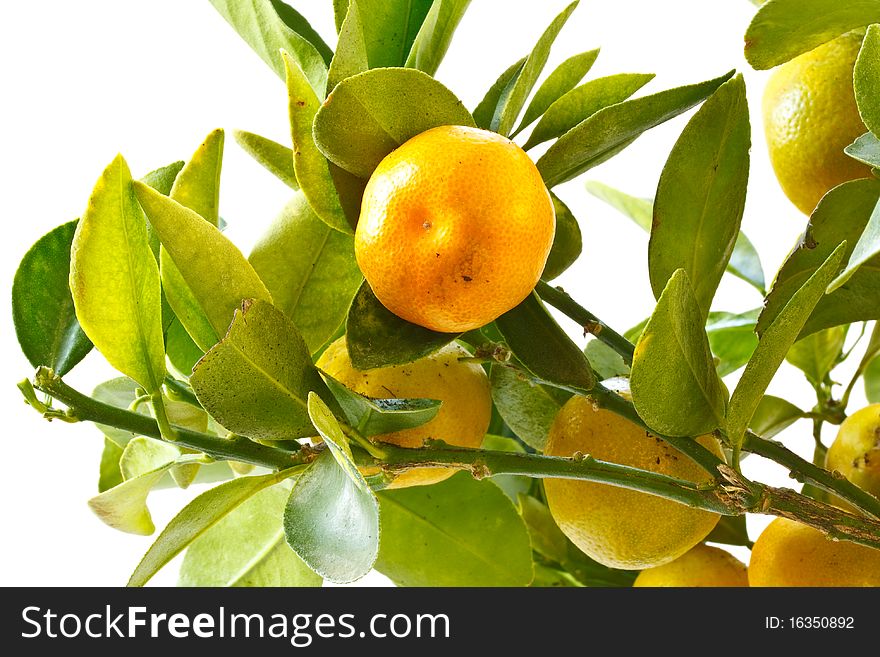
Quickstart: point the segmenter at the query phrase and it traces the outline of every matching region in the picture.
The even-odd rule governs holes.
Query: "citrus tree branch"
[[[552,286],[544,281],[539,281],[535,289],[540,298],[555,308],[583,327],[584,331],[593,335],[611,348],[621,356],[627,365],[631,365],[634,351],[633,344],[588,310],[582,307],[560,288]]]
[[[49,368],[40,367],[37,371],[34,381],[34,387],[67,406],[66,416],[68,420],[89,421],[110,426],[135,434],[164,440],[155,419],[107,404],[82,394],[69,386]],[[197,450],[217,459],[238,461],[275,469],[284,469],[305,461],[306,454],[284,450],[254,442],[245,438],[227,439],[173,425],[176,438],[173,444]],[[49,420],[56,417],[55,413],[45,414]]]
[[[403,448],[388,444],[382,444],[383,459],[376,459],[356,447],[364,464],[376,465],[389,475],[415,468],[443,466],[467,471],[477,478],[505,475],[519,475],[536,478],[564,478],[601,483],[647,493],[693,507],[725,515],[756,513],[786,517],[813,527],[836,539],[851,541],[880,549],[880,520],[857,515],[817,501],[788,489],[780,489],[747,480],[717,458],[712,482],[700,484],[632,467],[600,461],[589,455],[577,454],[569,458],[552,456],[451,447],[437,440],[422,448]],[[68,407],[66,412],[47,408],[35,400],[27,400],[50,419],[58,418],[70,421],[91,421],[161,440],[163,435],[152,418],[97,401],[71,388],[48,368],[39,368],[33,386]],[[312,462],[323,449],[323,444],[314,448],[302,446],[296,451],[264,445],[245,438],[226,439],[175,426],[175,444],[197,450],[217,459],[240,461],[277,470]],[[821,469],[805,461],[795,461],[780,444],[749,434],[746,439],[749,450],[809,471],[819,482],[824,480]],[[848,499],[850,484],[827,473],[831,491]]]
[[[504,475],[520,475],[539,478],[565,478],[606,484],[655,495],[693,507],[725,515],[752,513],[786,517],[818,529],[830,537],[880,549],[880,520],[864,517],[814,500],[792,490],[777,488],[750,481],[723,463],[718,466],[716,482],[706,485],[701,485],[660,474],[597,460],[588,455],[580,455],[570,458],[442,446],[436,443],[424,448],[385,447],[386,458],[378,464],[388,475],[415,468],[445,466],[469,471],[476,479]]]
[[[742,449],[751,453],[771,460],[787,468],[792,478],[802,483],[809,483],[827,492],[835,495],[873,516],[880,518],[880,501],[842,476],[828,471],[799,456],[777,441],[764,438],[748,431],[744,439]]]

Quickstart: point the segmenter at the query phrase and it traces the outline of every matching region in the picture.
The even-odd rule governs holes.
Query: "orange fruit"
[[[826,455],[825,469],[840,472],[850,481],[874,496],[880,497],[880,402],[861,409],[852,414],[841,424],[837,435]],[[851,508],[848,504],[844,503],[840,505]]]
[[[485,325],[523,301],[540,278],[556,232],[553,202],[534,163],[518,145],[497,133],[463,126],[440,126],[413,137],[383,159],[370,178],[365,190],[355,238],[355,252],[358,264],[377,298],[388,310],[408,321],[439,332],[462,332]]]
[[[859,115],[853,89],[853,67],[861,45],[862,34],[854,32],[841,36],[780,66],[769,79],[764,92],[763,109],[766,140],[772,165],[783,191],[802,212],[810,214],[824,194],[832,188],[846,181],[870,176],[870,168],[845,155],[844,148],[867,131]]]
[[[719,521],[719,515],[645,493],[606,484],[558,478],[545,480],[545,492],[550,511],[560,528],[576,546],[593,559],[609,567],[637,570],[658,566],[678,558],[703,540]],[[711,482],[712,477],[699,466],[660,439],[646,432],[635,424],[607,410],[594,408],[591,401],[583,397],[573,397],[559,411],[550,430],[544,450],[546,455],[570,457],[577,452],[591,455],[597,459],[640,468],[695,482]],[[698,442],[720,457],[722,453],[718,440],[709,435],[697,438]]]
[[[426,357],[407,365],[358,370],[352,366],[344,336],[331,344],[316,363],[319,368],[354,391],[372,398],[427,398],[440,400],[442,404],[436,416],[422,426],[373,437],[377,440],[405,447],[420,447],[429,439],[440,439],[451,445],[475,448],[480,447],[491,420],[491,401],[488,377],[480,365],[459,360],[471,354],[454,342]],[[435,483],[444,480],[456,472],[448,468],[416,468],[398,475],[389,487],[394,488]]]
[[[785,518],[777,518],[767,526],[753,546],[748,572],[751,587],[813,587],[828,586],[847,587],[880,586],[880,550],[846,541],[834,541],[827,538],[818,530]]]
[[[699,544],[680,557],[669,563],[644,570],[640,573],[633,584],[634,587],[748,587],[747,567],[725,550],[703,544]]]

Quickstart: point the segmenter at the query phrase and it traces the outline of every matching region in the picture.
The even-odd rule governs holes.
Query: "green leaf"
[[[840,270],[846,250],[846,242],[839,245],[824,262],[797,291],[762,334],[758,346],[749,361],[732,395],[728,409],[727,428],[729,438],[734,447],[739,445],[770,382],[819,301],[822,297],[828,284]]]
[[[540,117],[558,100],[569,92],[579,83],[592,67],[598,56],[600,49],[594,49],[573,56],[565,60],[549,75],[536,92],[525,112],[522,120],[512,135],[513,137]]]
[[[874,325],[868,345],[859,364],[858,369],[863,371],[864,383],[866,395],[869,403],[875,403],[880,402],[880,321]]]
[[[57,227],[39,239],[23,257],[15,274],[12,290],[12,315],[18,342],[29,362],[35,367],[43,365],[50,367],[58,374],[64,376],[92,350],[92,343],[82,330],[76,317],[69,285],[71,248],[77,224],[76,220]]]
[[[304,16],[297,11],[284,0],[270,0],[278,15],[285,24],[288,27],[310,43],[320,54],[325,64],[329,65],[333,54],[332,50],[324,41],[318,32],[312,27]]]
[[[431,7],[431,0],[357,0],[370,68],[400,67],[404,66],[417,35]]]
[[[367,493],[371,492],[368,484],[356,466],[348,441],[333,413],[315,392],[309,392],[307,405],[309,417],[341,468],[357,486]]]
[[[331,92],[342,80],[370,69],[368,55],[358,5],[355,0],[350,0],[345,18],[339,32],[338,44],[328,74],[328,88]]]
[[[137,396],[137,390],[141,387],[138,383],[127,377],[118,377],[101,383],[96,386],[92,393],[94,399],[118,408],[128,409]],[[135,437],[133,433],[107,425],[95,423],[105,436],[121,449],[125,447],[127,443]],[[147,404],[140,404],[135,411],[146,416],[151,415]]]
[[[880,140],[869,132],[860,137],[852,144],[844,149],[847,155],[874,168],[880,167]]]
[[[736,239],[730,259],[727,265],[727,272],[752,285],[762,295],[766,294],[764,274],[759,255],[756,249],[745,233],[739,232]]]
[[[877,21],[880,16],[880,0],[852,0],[844,3],[834,0],[771,0],[760,7],[748,27],[745,36],[745,56],[750,65],[757,70],[769,69],[792,59],[798,55],[809,51],[849,31]]]
[[[519,509],[528,530],[533,550],[546,559],[559,563],[565,562],[568,557],[569,542],[566,536],[558,526],[546,505],[537,499],[528,495],[520,495],[518,501]]]
[[[333,9],[334,21],[337,33],[341,31],[343,21],[346,15],[349,2],[349,0],[333,0]]]
[[[503,106],[504,102],[501,97],[506,98],[509,94],[513,84],[520,74],[527,58],[523,57],[505,70],[491,86],[473,112],[473,118],[477,126],[483,129],[490,129],[498,107]]]
[[[636,345],[630,381],[634,405],[639,415],[651,429],[665,435],[684,436],[697,436],[710,432],[722,424],[725,414],[727,393],[716,372],[705,330],[702,312],[693,293],[687,273],[680,269],[673,273]]]
[[[621,376],[629,377],[630,369],[621,356],[609,346],[597,339],[593,338],[587,344],[584,350],[584,353],[597,376],[602,380]]]
[[[316,94],[323,97],[326,85],[327,69],[331,52],[317,34],[297,12],[279,0],[249,0],[245,3],[238,0],[209,0],[213,6],[244,40],[283,81],[286,74],[279,50],[287,50],[304,72]]]
[[[854,67],[854,90],[859,113],[867,128],[874,134],[880,134],[880,103],[878,103],[878,94],[880,94],[880,25],[874,24],[869,27],[862,43],[860,51]],[[880,7],[879,5],[875,20],[880,20]]]
[[[237,130],[233,134],[236,141],[240,147],[265,168],[288,186],[295,190],[300,189],[297,181],[293,163],[293,150],[274,141],[256,134],[245,131]]]
[[[175,312],[198,346],[204,350],[209,349],[226,330],[236,309],[244,299],[257,299],[271,301],[271,296],[257,274],[238,249],[217,228],[194,211],[136,181],[135,190],[139,201],[160,238],[162,245],[178,270],[198,307],[194,308],[188,303]],[[199,312],[207,319],[208,325],[199,320]],[[192,311],[189,315],[182,312],[184,308]]]
[[[167,166],[149,172],[140,180],[160,193],[166,196],[170,194],[177,176],[185,165],[185,161],[178,161]],[[160,255],[160,243],[159,238],[148,221],[146,223],[148,239],[151,249],[158,263]],[[167,305],[167,301],[163,298],[163,323],[166,323],[165,317],[166,313],[170,309]]]
[[[314,120],[313,136],[318,148],[331,162],[357,176],[367,178],[386,155],[411,138],[431,128],[446,125],[474,126],[473,118],[451,91],[425,73],[414,69],[392,68],[371,70],[343,80],[333,90],[316,114]]]
[[[204,492],[183,508],[167,525],[143,557],[129,579],[127,586],[135,587],[142,586],[158,571],[194,541],[240,505],[257,493],[298,473],[298,467],[285,470],[259,476],[241,477],[221,484]]]
[[[176,316],[166,332],[166,356],[172,367],[183,377],[189,377],[195,365],[204,353],[194,342],[179,320]]]
[[[274,586],[297,587],[317,587],[323,581],[302,562],[285,542],[281,520],[287,497],[287,491],[280,487],[272,487],[259,492],[232,511],[192,543],[187,550],[180,569],[178,585],[185,587],[259,587]]]
[[[123,480],[127,481],[152,472],[169,464],[173,464],[180,456],[180,450],[168,443],[148,437],[136,437],[126,445],[120,457],[119,465]]]
[[[733,75],[732,71],[716,79],[692,85],[681,87],[626,101],[604,108],[583,121],[559,138],[537,162],[537,166],[549,188],[573,178],[616,155],[643,133],[688,110],[704,100]]]
[[[169,196],[179,204],[197,213],[215,227],[219,227],[219,190],[225,139],[225,132],[221,129],[216,129],[208,135],[176,177]]]
[[[578,222],[570,210],[556,195],[551,193],[556,219],[556,224],[554,238],[541,278],[546,281],[552,280],[561,274],[575,262],[582,252],[582,236]]]
[[[655,298],[659,298],[672,274],[682,268],[687,274],[703,318],[707,317],[714,296],[732,253],[739,231],[744,209],[749,168],[750,130],[745,84],[740,74],[718,89],[691,118],[669,155],[658,184],[648,255],[650,279]]]
[[[189,382],[204,409],[225,428],[237,434],[265,440],[295,439],[315,435],[307,410],[307,396],[310,391],[318,391],[329,398],[329,391],[312,363],[308,349],[293,323],[279,310],[264,301],[245,301],[235,316],[225,337],[203,357],[193,372]]]
[[[320,106],[319,97],[310,86],[304,73],[294,60],[285,54],[283,58],[286,67],[291,135],[294,147],[293,154],[293,164],[296,178],[311,207],[319,218],[332,228],[345,233],[353,234],[352,226],[355,222],[347,217],[336,189],[327,160],[316,146],[312,131],[315,116]]]
[[[548,433],[557,413],[571,395],[560,389],[533,383],[509,367],[499,364],[493,364],[490,373],[491,392],[493,401],[503,420],[518,437],[531,447],[539,451],[543,450]]]
[[[315,215],[301,191],[295,194],[252,250],[249,261],[270,292],[274,305],[292,319],[302,335],[310,352],[314,353],[330,339],[345,319],[352,301],[363,280],[354,255],[354,243],[351,236],[332,229]]]
[[[488,481],[476,481],[468,473],[459,473],[448,479],[432,486],[420,486],[384,492],[379,495],[382,515],[382,539],[376,568],[400,586],[525,586],[531,581],[533,574],[529,537],[524,524],[509,498],[496,486]]]
[[[590,81],[570,91],[558,99],[549,107],[533,130],[524,147],[528,149],[564,134],[600,110],[624,101],[654,78],[654,74],[617,74]]]
[[[156,530],[146,503],[149,493],[159,482],[174,464],[179,455],[179,451],[171,445],[148,438],[135,438],[128,443],[120,456],[119,467],[123,482],[89,500],[89,507],[104,523],[113,528],[128,533],[140,535],[150,535]]]
[[[123,483],[122,475],[120,470],[119,463],[123,449],[110,439],[105,436],[103,449],[100,463],[98,487],[98,492],[102,493]]]
[[[531,52],[528,56],[519,74],[513,80],[509,91],[500,98],[501,102],[495,110],[490,129],[503,135],[509,135],[528,97],[539,77],[546,63],[553,43],[564,25],[578,4],[579,0],[575,0],[564,9],[552,22],[539,39]]]
[[[436,72],[449,47],[454,33],[472,0],[433,0],[432,4],[421,25],[409,51],[405,64],[409,68],[415,68],[433,76]]]
[[[833,292],[849,281],[859,268],[880,255],[880,200],[878,200],[862,233],[854,247],[844,270],[829,286],[828,293]]]
[[[351,305],[346,324],[347,345],[352,364],[357,369],[364,370],[392,365],[400,365],[413,362],[434,352],[457,338],[458,333],[439,333],[408,322],[394,315],[381,304],[365,281],[356,295]]]
[[[815,386],[822,384],[841,357],[847,333],[847,326],[837,326],[814,333],[794,343],[789,350],[785,358],[788,362],[802,371],[810,382]]]
[[[311,569],[326,579],[338,583],[348,583],[363,577],[375,563],[379,547],[379,505],[375,495],[357,484],[341,467],[331,451],[323,452],[299,478],[290,494],[284,514],[283,525],[288,544]]]
[[[115,369],[140,383],[149,393],[160,391],[165,372],[164,345],[161,318],[161,298],[159,269],[149,245],[144,216],[133,193],[131,175],[127,164],[120,154],[105,170],[95,187],[86,210],[78,224],[73,238],[71,254],[70,284],[77,318],[84,332]]]
[[[331,376],[324,374],[325,382],[339,404],[350,425],[358,430],[360,434],[367,437],[400,431],[423,425],[433,419],[439,410],[441,404],[439,400],[419,398],[409,399],[390,398],[386,399],[378,399],[367,397],[348,388]]]
[[[497,318],[495,323],[512,352],[527,370],[546,383],[579,392],[586,392],[594,387],[596,380],[591,368],[583,353],[554,320],[536,294],[532,293],[519,305]]]
[[[755,333],[755,327],[759,311],[757,309],[742,313],[710,312],[706,326],[706,330],[711,350],[717,360],[716,368],[720,376],[725,376],[737,370],[746,364],[757,346],[758,339]]]
[[[590,193],[607,203],[632,220],[646,231],[650,231],[653,219],[653,200],[634,197],[596,181],[588,181],[585,185]],[[760,260],[756,250],[744,233],[740,232],[734,245],[730,260],[727,265],[727,271],[749,283],[764,296],[764,275]]]
[[[181,160],[161,168],[153,170],[141,178],[141,181],[148,185],[157,191],[165,195],[170,194],[177,176],[184,167],[186,163]]]
[[[763,395],[750,421],[749,428],[757,434],[768,439],[778,434],[798,420],[806,416],[805,412],[784,399],[770,395]]]
[[[759,335],[763,334],[796,292],[842,241],[848,242],[844,258],[849,259],[873,212],[880,197],[880,181],[864,179],[846,182],[827,193],[812,214],[807,230],[778,272],[757,325]],[[876,301],[880,291],[880,256],[876,256],[859,267],[846,283],[833,292],[822,297],[802,330],[800,338],[827,327],[880,318],[880,305]]]
[[[869,364],[865,370],[864,375],[864,383],[866,398],[869,403],[880,403],[880,356],[876,356]]]
[[[721,516],[718,522],[705,540],[709,542],[740,546],[746,546],[751,547],[752,543],[749,539],[746,524],[746,515],[740,515],[738,516]]]
[[[649,198],[640,198],[632,196],[598,181],[586,181],[585,187],[589,193],[598,198],[617,210],[647,232],[651,230],[653,218],[653,200]]]
[[[177,176],[169,197],[184,207],[197,213],[204,219],[216,227],[219,223],[219,185],[225,136],[222,130],[214,130],[195,152],[190,160]],[[201,350],[206,350],[215,343],[222,332],[214,329],[200,302],[175,264],[166,247],[160,246],[160,271],[166,299],[178,320],[194,338]],[[185,342],[172,345],[176,356],[189,346]],[[161,242],[161,228],[155,228],[151,220],[150,226]]]

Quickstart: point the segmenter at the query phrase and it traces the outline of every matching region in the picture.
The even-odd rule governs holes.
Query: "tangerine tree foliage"
[[[37,374],[18,385],[29,404],[49,419],[94,422],[105,437],[98,494],[88,504],[103,522],[126,533],[154,533],[147,498],[156,487],[212,482],[165,527],[132,573],[129,585],[141,585],[184,550],[181,585],[310,585],[357,580],[375,567],[399,585],[630,585],[637,573],[612,569],[588,558],[562,533],[545,503],[542,479],[568,478],[627,488],[722,516],[708,540],[748,546],[744,513],[770,514],[795,520],[842,541],[880,548],[880,500],[823,467],[822,423],[842,423],[851,392],[862,378],[870,400],[880,401],[880,329],[876,323],[852,381],[838,395],[831,371],[852,353],[852,344],[880,315],[880,182],[872,178],[846,182],[825,195],[768,291],[756,249],[740,229],[749,172],[750,129],[743,77],[732,71],[682,87],[636,93],[652,75],[625,73],[583,81],[599,51],[574,53],[547,76],[543,70],[555,38],[578,3],[571,3],[497,80],[471,112],[433,76],[470,1],[333,0],[339,42],[334,52],[301,15],[279,0],[210,0],[217,10],[286,84],[292,137],[287,146],[248,132],[235,132],[236,142],[291,189],[292,199],[248,258],[224,235],[218,202],[225,133],[213,131],[188,161],[172,163],[135,179],[122,156],[107,165],[81,218],[50,231],[26,253],[15,278],[12,302],[18,341]],[[364,280],[355,258],[354,233],[365,183],[385,156],[416,135],[443,124],[474,126],[547,149],[534,162],[549,192],[621,153],[642,133],[697,107],[669,155],[653,200],[637,199],[593,181],[587,188],[651,232],[647,263],[657,307],[645,309],[646,321],[627,331],[615,330],[551,282],[577,259],[582,249],[578,221],[555,195],[556,233],[542,278],[523,301],[474,331],[442,334],[404,321],[383,307]],[[481,449],[452,446],[455,436],[436,435],[415,447],[376,438],[428,424],[442,405],[431,398],[383,399],[360,395],[314,366],[325,348],[344,334],[353,368],[405,366],[456,342],[488,374],[493,412]],[[850,157],[880,168],[880,0],[772,0],[759,8],[746,36],[746,58],[757,69],[774,67],[856,28],[866,32],[854,73],[856,100],[868,131],[846,150]],[[621,416],[706,472],[702,484],[582,454],[551,456],[541,453],[554,415],[572,395]],[[802,370],[817,392],[817,406],[807,410],[764,392],[785,359]],[[121,373],[86,396],[61,380],[95,347]],[[743,476],[739,461],[749,452],[773,460],[804,485],[802,491],[774,488]],[[712,303],[723,276],[741,277],[765,297],[753,310],[721,313]],[[809,463],[772,438],[800,418],[811,418],[816,428],[816,460]],[[460,471],[429,486],[394,487],[396,475],[422,467]],[[588,338],[576,344],[546,308],[554,307]],[[708,433],[723,444],[723,459],[693,439]],[[628,376],[631,396],[603,380]],[[730,392],[723,378],[742,369]]]

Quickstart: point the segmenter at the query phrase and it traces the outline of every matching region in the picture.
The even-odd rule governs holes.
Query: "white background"
[[[0,213],[4,231],[0,275],[6,309],[16,265],[29,246],[48,230],[79,215],[99,174],[119,151],[125,155],[136,177],[177,159],[185,159],[215,127],[248,129],[289,144],[285,87],[237,36],[205,0],[47,0],[6,4],[0,30],[0,135]],[[3,372],[0,388],[2,411],[0,496],[3,526],[0,544],[0,585],[122,585],[152,539],[121,534],[103,526],[85,505],[95,492],[102,437],[92,425],[49,425],[23,404],[14,384],[33,371],[16,346],[9,310],[0,311]],[[755,8],[746,0],[583,0],[554,46],[546,72],[572,54],[601,46],[602,51],[590,77],[622,72],[654,72],[658,76],[642,93],[715,77],[734,67],[745,73],[753,125],[752,169],[744,228],[761,254],[769,280],[805,226],[805,219],[783,196],[768,164],[760,118],[760,99],[767,74],[752,71],[742,57],[742,36]],[[650,315],[653,304],[646,267],[647,238],[638,227],[586,193],[582,182],[593,178],[640,196],[653,196],[662,165],[686,118],[679,118],[643,136],[616,158],[557,190],[579,219],[584,235],[584,256],[559,281],[573,296],[621,331]],[[437,75],[472,109],[501,71],[526,52],[567,0],[528,1],[474,0]],[[229,223],[228,235],[246,252],[285,201],[290,191],[242,152],[229,137],[227,143],[220,211]],[[741,281],[726,276],[716,300],[716,310],[744,311],[760,304],[759,295]],[[813,404],[812,390],[798,374],[786,366],[770,389],[807,408]],[[293,2],[332,46],[336,41],[330,0]],[[95,351],[66,380],[83,391],[114,374]],[[154,492],[149,505],[159,528],[198,490]],[[801,421],[785,434],[787,444],[809,458],[813,449],[809,424]],[[746,461],[747,472],[779,486],[790,483],[784,472],[753,457]],[[173,564],[155,578],[154,584],[174,584]],[[753,539],[769,519],[754,516],[748,520]],[[853,404],[863,404],[860,385]],[[381,576],[370,576],[367,583],[382,583]],[[733,550],[746,560],[747,550]],[[579,341],[578,329],[566,323]]]

